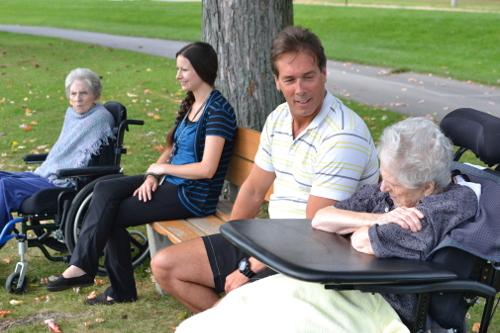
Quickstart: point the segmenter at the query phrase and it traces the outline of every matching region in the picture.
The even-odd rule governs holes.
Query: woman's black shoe
[[[87,299],[85,303],[88,305],[111,305],[115,303],[115,301],[113,300],[107,300],[107,296],[106,294],[102,294],[92,299]]]
[[[50,292],[54,292],[61,291],[78,287],[88,287],[94,285],[94,279],[86,274],[78,277],[70,278],[64,278],[62,275],[56,280],[46,285],[46,290]]]

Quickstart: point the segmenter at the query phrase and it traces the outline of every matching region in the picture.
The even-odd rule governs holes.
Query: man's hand
[[[226,294],[240,287],[249,281],[249,278],[240,273],[238,269],[226,277],[225,290]]]
[[[391,223],[397,224],[404,229],[409,229],[413,232],[417,232],[422,229],[422,225],[420,220],[424,218],[424,214],[416,208],[399,207],[389,212],[381,215],[377,218],[377,223],[380,225]]]
[[[152,199],[152,193],[155,192],[158,187],[158,182],[155,177],[151,176],[148,176],[143,183],[138,189],[134,191],[133,196],[138,196],[139,201],[143,201],[146,202]]]

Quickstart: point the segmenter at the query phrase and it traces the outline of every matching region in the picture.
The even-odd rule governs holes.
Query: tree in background
[[[219,55],[219,65],[218,78],[216,84],[218,88],[230,102],[236,111],[238,119],[238,125],[260,131],[268,114],[278,105],[284,101],[280,92],[276,90],[270,64],[270,47],[275,36],[285,27],[293,24],[293,5],[292,0],[203,0],[202,29],[202,40],[211,44]]]

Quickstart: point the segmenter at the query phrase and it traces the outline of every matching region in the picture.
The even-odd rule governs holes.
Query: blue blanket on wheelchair
[[[479,211],[476,219],[472,222],[464,224],[454,229],[447,235],[444,238],[438,246],[429,256],[430,257],[438,250],[444,247],[455,247],[464,250],[484,259],[500,263],[500,205],[498,200],[500,199],[500,173],[489,169],[482,170],[470,165],[465,164],[458,162],[453,162],[452,169],[457,169],[468,176],[472,182],[481,184],[481,196],[479,204]]]

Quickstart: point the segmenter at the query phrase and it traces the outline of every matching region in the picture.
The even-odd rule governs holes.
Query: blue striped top
[[[207,101],[207,105],[202,115],[198,121],[201,126],[197,126],[194,143],[194,150],[196,162],[201,162],[204,152],[206,136],[213,135],[223,137],[225,140],[224,146],[218,167],[213,177],[209,179],[188,180],[178,186],[178,192],[179,198],[186,208],[196,216],[204,216],[212,214],[215,212],[218,201],[224,181],[233,147],[237,126],[236,118],[233,107],[229,103],[218,90],[214,90]]]

